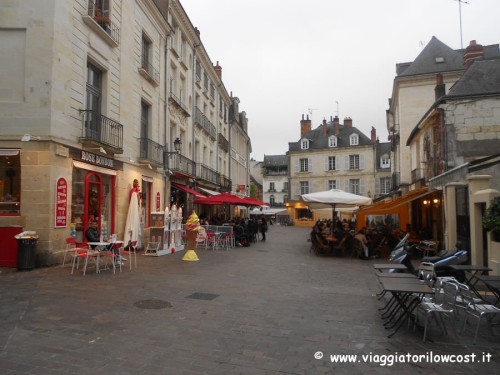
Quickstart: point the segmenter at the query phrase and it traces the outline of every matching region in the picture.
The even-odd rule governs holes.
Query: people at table
[[[98,223],[94,221],[92,221],[89,225],[89,227],[85,233],[86,238],[88,242],[101,242],[100,234],[98,230]],[[96,245],[91,245],[91,249],[95,249]]]

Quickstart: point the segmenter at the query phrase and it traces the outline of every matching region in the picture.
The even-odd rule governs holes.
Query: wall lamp
[[[178,137],[174,140],[173,145],[174,143],[174,149],[178,154],[181,150],[182,143],[180,138]]]

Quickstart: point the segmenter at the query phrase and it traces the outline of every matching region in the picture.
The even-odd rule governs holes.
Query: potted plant
[[[492,231],[493,239],[496,242],[500,242],[500,196],[494,198],[491,202],[490,206],[488,207],[482,220],[483,228],[488,231]]]

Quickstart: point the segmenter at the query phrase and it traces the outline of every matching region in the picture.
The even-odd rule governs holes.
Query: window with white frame
[[[361,194],[360,189],[360,179],[349,179],[349,192],[353,194]]]
[[[300,195],[307,194],[309,193],[309,181],[300,181]]]
[[[391,164],[389,155],[385,154],[381,156],[380,163],[380,168],[390,168]]]
[[[337,147],[337,137],[333,135],[334,136],[330,136],[328,141],[329,147]]]
[[[304,149],[309,149],[309,140],[307,139],[303,139],[301,142],[301,149],[306,150]]]
[[[349,155],[349,169],[360,169],[360,159],[359,155]]]
[[[336,170],[336,157],[334,156],[328,156],[328,161],[327,170],[332,171]]]
[[[350,137],[350,145],[358,145],[359,143],[359,136],[356,134],[351,134]]]
[[[275,184],[274,182],[270,182],[269,186],[269,190],[270,192],[274,192],[275,190]]]
[[[309,159],[307,158],[303,158],[299,159],[299,171],[302,172],[308,172],[309,170]]]
[[[337,181],[335,180],[328,180],[328,190],[335,189],[337,189]]]
[[[391,177],[383,177],[385,178],[380,178],[380,194],[389,194],[391,191]]]

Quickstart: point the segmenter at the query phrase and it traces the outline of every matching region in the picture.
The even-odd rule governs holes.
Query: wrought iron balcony
[[[88,9],[87,14],[83,16],[83,21],[92,29],[104,39],[109,45],[114,46],[118,46],[120,41],[120,29],[113,23],[109,17],[109,9],[106,9],[97,5],[98,2],[94,0],[90,0],[88,5]]]
[[[143,56],[142,59],[141,63],[141,67],[139,69],[139,73],[149,81],[155,85],[156,86],[159,84],[160,78],[159,72],[153,66],[145,56]]]
[[[123,125],[107,117],[102,115],[95,111],[87,110],[79,110],[83,113],[82,126],[83,133],[80,142],[91,142],[111,148],[116,153],[123,153]]]
[[[182,101],[179,97],[178,97],[172,92],[170,92],[169,97],[170,102],[171,102],[179,107],[178,108],[182,110],[185,114],[186,116],[190,116],[190,114],[187,107]]]
[[[164,147],[158,143],[151,140],[147,138],[140,138],[140,156],[141,162],[153,163],[157,165],[163,165],[163,157]]]
[[[218,133],[218,144],[221,150],[222,150],[227,153],[228,151],[229,153],[229,143],[227,139],[220,133]]]
[[[196,163],[192,160],[184,156],[177,152],[165,152],[168,167],[174,174],[178,174],[190,177],[195,177],[196,169]]]
[[[231,191],[232,187],[232,181],[224,175],[220,175],[220,179],[219,183],[221,188],[221,191]]]
[[[201,163],[197,163],[197,169],[196,178],[202,180],[213,183],[218,185],[220,180],[220,174],[215,170]]]
[[[195,124],[201,128],[202,128],[205,133],[209,135],[213,140],[217,139],[217,134],[215,126],[214,126],[198,107],[196,107],[195,110]]]

